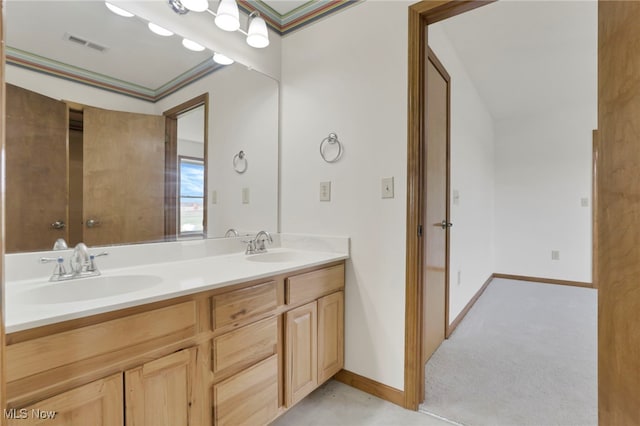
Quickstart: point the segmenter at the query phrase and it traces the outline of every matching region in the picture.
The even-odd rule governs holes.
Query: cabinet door
[[[318,300],[318,382],[323,383],[337,373],[344,365],[344,292],[337,292]]]
[[[286,332],[285,349],[286,355],[285,372],[285,387],[286,403],[289,408],[314,390],[318,383],[317,376],[318,369],[317,358],[317,302],[314,301],[286,313]]]
[[[30,426],[34,425],[51,426],[84,426],[88,425],[103,426],[123,425],[123,413],[122,374],[121,373],[88,384],[63,393],[21,409],[7,410],[4,415],[8,417],[8,426]]]
[[[195,394],[197,374],[197,348],[183,350],[150,362],[125,372],[126,400],[126,426],[199,426],[195,418],[198,414],[197,399]]]

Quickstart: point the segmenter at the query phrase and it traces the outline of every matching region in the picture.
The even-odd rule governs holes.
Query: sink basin
[[[276,263],[295,262],[308,260],[311,256],[308,254],[303,252],[291,251],[275,251],[271,252],[264,253],[247,256],[246,259],[253,262]]]
[[[102,276],[55,282],[29,289],[18,294],[22,304],[54,304],[85,301],[98,299],[145,290],[160,285],[162,281],[161,277],[150,275],[125,275],[121,276]]]

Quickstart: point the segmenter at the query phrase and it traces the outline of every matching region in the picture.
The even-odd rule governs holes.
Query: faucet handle
[[[90,254],[89,259],[89,264],[86,271],[88,272],[95,273],[99,274],[99,272],[95,262],[95,257],[107,256],[109,253],[105,251],[98,254],[92,255],[94,254]]]
[[[64,260],[62,256],[54,258],[41,257],[39,260],[40,263],[46,263],[57,262],[50,280],[56,280],[56,278],[60,277],[66,274],[66,270],[64,266]]]

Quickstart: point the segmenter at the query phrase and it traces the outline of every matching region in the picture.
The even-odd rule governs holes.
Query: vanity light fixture
[[[106,1],[105,0],[105,4],[108,9],[112,12],[120,16],[125,17],[131,17],[135,16],[135,15],[125,10],[110,3]]]
[[[230,31],[228,32],[239,30],[240,26],[239,15],[239,10],[235,0],[220,0],[219,6],[215,15],[215,23],[217,27],[225,31]]]
[[[197,12],[202,12],[208,9],[208,0],[180,0],[183,6],[192,11]]]
[[[239,10],[236,0],[219,0],[219,4],[216,12],[208,9],[208,0],[168,0],[169,5],[174,12],[178,14],[183,15],[191,11],[200,12],[204,10],[215,17],[214,21],[217,27],[225,31],[238,31],[246,36],[246,40],[248,45],[255,48],[263,48],[269,46],[269,37],[266,22],[257,10],[249,15],[247,32],[240,28]]]
[[[249,16],[249,23],[247,36],[246,40],[248,45],[255,48],[263,48],[269,46],[269,41],[267,28],[266,23],[257,11],[253,11]]]
[[[148,23],[148,28],[154,33],[158,35],[166,37],[168,36],[172,36],[174,33],[158,25],[151,22]]]
[[[223,54],[215,52],[213,56],[213,60],[217,63],[221,65],[230,65],[234,63],[234,60],[230,58]]]
[[[205,47],[196,42],[193,41],[189,39],[184,38],[182,42],[182,45],[186,48],[193,51],[202,51],[206,48]]]

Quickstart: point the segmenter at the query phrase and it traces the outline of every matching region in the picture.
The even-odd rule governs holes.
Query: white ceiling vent
[[[64,34],[64,39],[76,44],[78,44],[83,46],[103,53],[108,50],[108,48],[97,43],[84,39],[84,38],[67,33]]]

